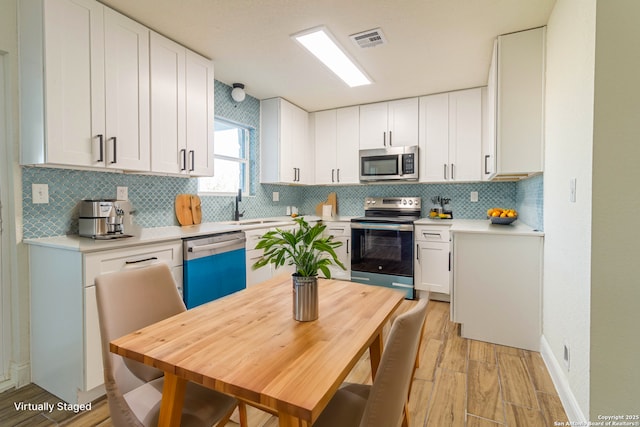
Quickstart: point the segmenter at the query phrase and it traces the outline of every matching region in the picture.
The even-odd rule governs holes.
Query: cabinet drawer
[[[88,254],[85,256],[84,265],[84,286],[90,286],[94,284],[94,280],[97,275],[118,271],[127,268],[133,268],[142,267],[157,262],[166,262],[171,268],[182,265],[182,241],[178,241],[174,243],[157,245],[147,245],[121,250],[113,250]]]
[[[448,226],[415,226],[415,241],[425,241],[446,242],[450,242],[450,231]]]
[[[332,235],[337,238],[340,237],[350,237],[351,233],[350,223],[325,222],[326,228],[323,234],[327,236]]]
[[[246,251],[254,250],[260,239],[270,228],[259,228],[261,229],[245,230],[246,244],[245,242]]]

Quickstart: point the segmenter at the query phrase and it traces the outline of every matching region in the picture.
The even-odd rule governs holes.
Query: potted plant
[[[295,230],[290,231],[279,229],[265,233],[260,239],[255,249],[264,249],[262,257],[251,268],[256,269],[271,264],[279,267],[285,264],[295,266],[295,272],[292,276],[293,286],[293,311],[295,320],[308,321],[318,319],[318,295],[317,278],[319,270],[325,277],[331,278],[329,266],[336,265],[345,270],[344,264],[338,259],[335,249],[343,244],[341,242],[333,240],[333,236],[323,237],[322,233],[327,227],[319,222],[312,226],[300,217],[293,220],[299,225]]]

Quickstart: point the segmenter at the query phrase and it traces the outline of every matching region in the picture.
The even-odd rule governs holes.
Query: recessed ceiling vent
[[[368,48],[387,43],[385,36],[380,28],[374,29],[351,35],[350,37],[359,47],[364,48]]]

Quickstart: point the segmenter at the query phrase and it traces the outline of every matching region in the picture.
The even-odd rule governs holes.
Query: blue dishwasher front
[[[183,245],[184,264],[183,279],[183,296],[186,307],[189,309],[222,297],[246,288],[246,271],[245,238],[243,231],[234,231],[200,237],[185,239]]]

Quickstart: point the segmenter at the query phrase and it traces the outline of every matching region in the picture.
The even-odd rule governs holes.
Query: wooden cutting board
[[[180,225],[184,226],[194,224],[192,211],[191,204],[191,194],[177,194],[175,201],[175,208],[176,216]]]
[[[337,206],[337,194],[334,192],[330,193],[329,194],[327,200],[320,203],[316,205],[316,215],[318,216],[322,216],[323,205],[332,205],[333,209],[332,210],[334,214],[334,215],[338,213]]]
[[[190,205],[192,214],[193,224],[200,224],[202,220],[201,201],[200,197],[196,195],[191,195]]]

